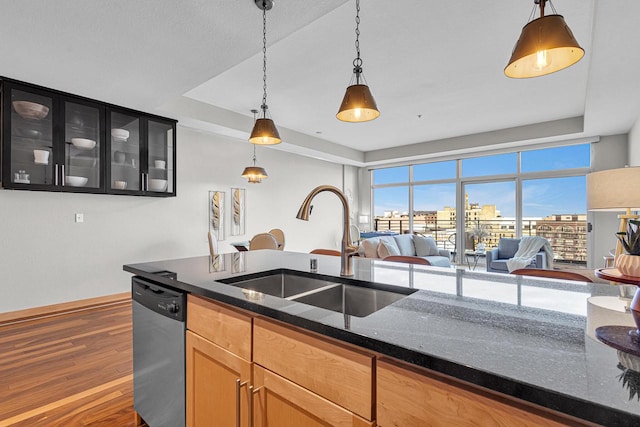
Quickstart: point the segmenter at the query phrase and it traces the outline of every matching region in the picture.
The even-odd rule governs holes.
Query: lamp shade
[[[339,120],[347,122],[363,122],[372,120],[378,117],[380,114],[375,101],[367,85],[361,84],[356,84],[348,87],[343,98],[339,111],[336,116]]]
[[[258,118],[255,122],[254,126],[249,139],[250,142],[257,145],[272,145],[279,144],[281,140],[279,133],[272,119],[268,118]]]
[[[629,210],[634,211],[640,210],[640,192],[637,185],[640,181],[640,167],[626,167],[624,168],[612,169],[595,172],[588,174],[586,178],[587,190],[587,209],[599,211],[625,211]]]
[[[505,75],[512,78],[525,78],[536,77],[552,73],[568,67],[579,61],[584,55],[584,50],[581,48],[561,15],[547,15],[534,20],[524,26],[520,37],[515,46],[508,64],[504,71]]]
[[[269,178],[264,168],[255,166],[251,166],[245,168],[241,176],[247,179],[249,183],[260,183],[264,179]]]

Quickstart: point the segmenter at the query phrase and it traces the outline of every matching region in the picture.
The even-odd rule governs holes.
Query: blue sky
[[[584,176],[575,177],[523,180],[523,217],[541,217],[553,214],[565,214],[586,213],[586,181]],[[588,144],[545,149],[522,152],[521,167],[523,173],[576,168],[589,166],[590,148]],[[465,189],[471,203],[488,204],[496,204],[503,217],[515,217],[515,181],[468,184]],[[514,174],[517,170],[517,155],[513,153],[462,160],[462,177],[468,177],[507,174]],[[414,210],[440,210],[445,206],[455,206],[455,182],[442,184],[414,185]],[[408,186],[374,189],[374,215],[381,216],[387,210],[408,211]],[[414,166],[414,181],[423,181],[441,179],[454,179],[456,175],[456,161],[448,161]],[[384,169],[374,171],[374,184],[396,183],[409,182],[409,166]]]

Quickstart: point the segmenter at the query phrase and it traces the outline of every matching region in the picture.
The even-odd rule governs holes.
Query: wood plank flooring
[[[17,426],[108,426],[127,427],[136,425],[133,403],[131,301],[49,317],[0,326],[0,427]]]

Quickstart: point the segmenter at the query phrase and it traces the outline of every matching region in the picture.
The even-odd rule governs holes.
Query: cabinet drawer
[[[530,412],[524,403],[495,398],[487,391],[486,395],[464,386],[459,387],[447,381],[428,376],[400,366],[396,364],[378,360],[377,365],[377,422],[380,427],[407,426],[405,427],[466,425],[471,426],[518,426],[525,427],[575,425],[584,425],[574,420],[566,425],[564,420],[554,421],[557,416],[549,414],[550,418],[538,415],[543,413],[542,408],[532,407]]]
[[[372,427],[375,423],[364,419],[337,405],[282,377],[259,366],[254,365],[254,392],[253,401],[254,427],[264,427],[281,425],[315,427],[325,426],[329,425],[335,427]]]
[[[257,317],[254,321],[254,361],[260,365],[329,400],[368,420],[373,420],[373,370],[374,356],[367,353],[349,349],[329,342],[321,338],[317,338]]]
[[[187,301],[187,328],[199,335],[246,360],[251,362],[252,332],[252,318],[248,315],[202,297],[194,296],[190,294]]]

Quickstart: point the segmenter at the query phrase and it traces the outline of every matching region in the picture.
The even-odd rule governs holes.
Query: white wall
[[[246,188],[247,218],[245,236],[230,236],[227,223],[226,239],[220,243],[220,252],[235,251],[228,242],[247,240],[253,235],[276,227],[284,230],[286,237],[286,249],[305,252],[317,247],[336,248],[341,235],[342,211],[338,198],[325,192],[317,196],[309,223],[295,219],[298,208],[309,191],[317,185],[330,184],[342,189],[343,175],[342,166],[263,147],[257,147],[258,164],[267,170],[270,177],[260,184],[248,184],[240,175],[244,167],[251,164],[252,148],[249,142],[203,134],[179,127],[177,142],[178,197],[164,199],[160,198],[0,190],[0,235],[3,241],[0,250],[0,277],[3,297],[0,301],[0,312],[4,312],[123,292],[129,289],[131,275],[122,271],[123,264],[165,259],[208,255],[208,190],[226,191],[226,210],[229,217],[231,187]],[[74,223],[74,213],[84,213],[84,223]]]
[[[629,133],[628,154],[628,162],[629,166],[640,166],[640,116],[631,129]]]

